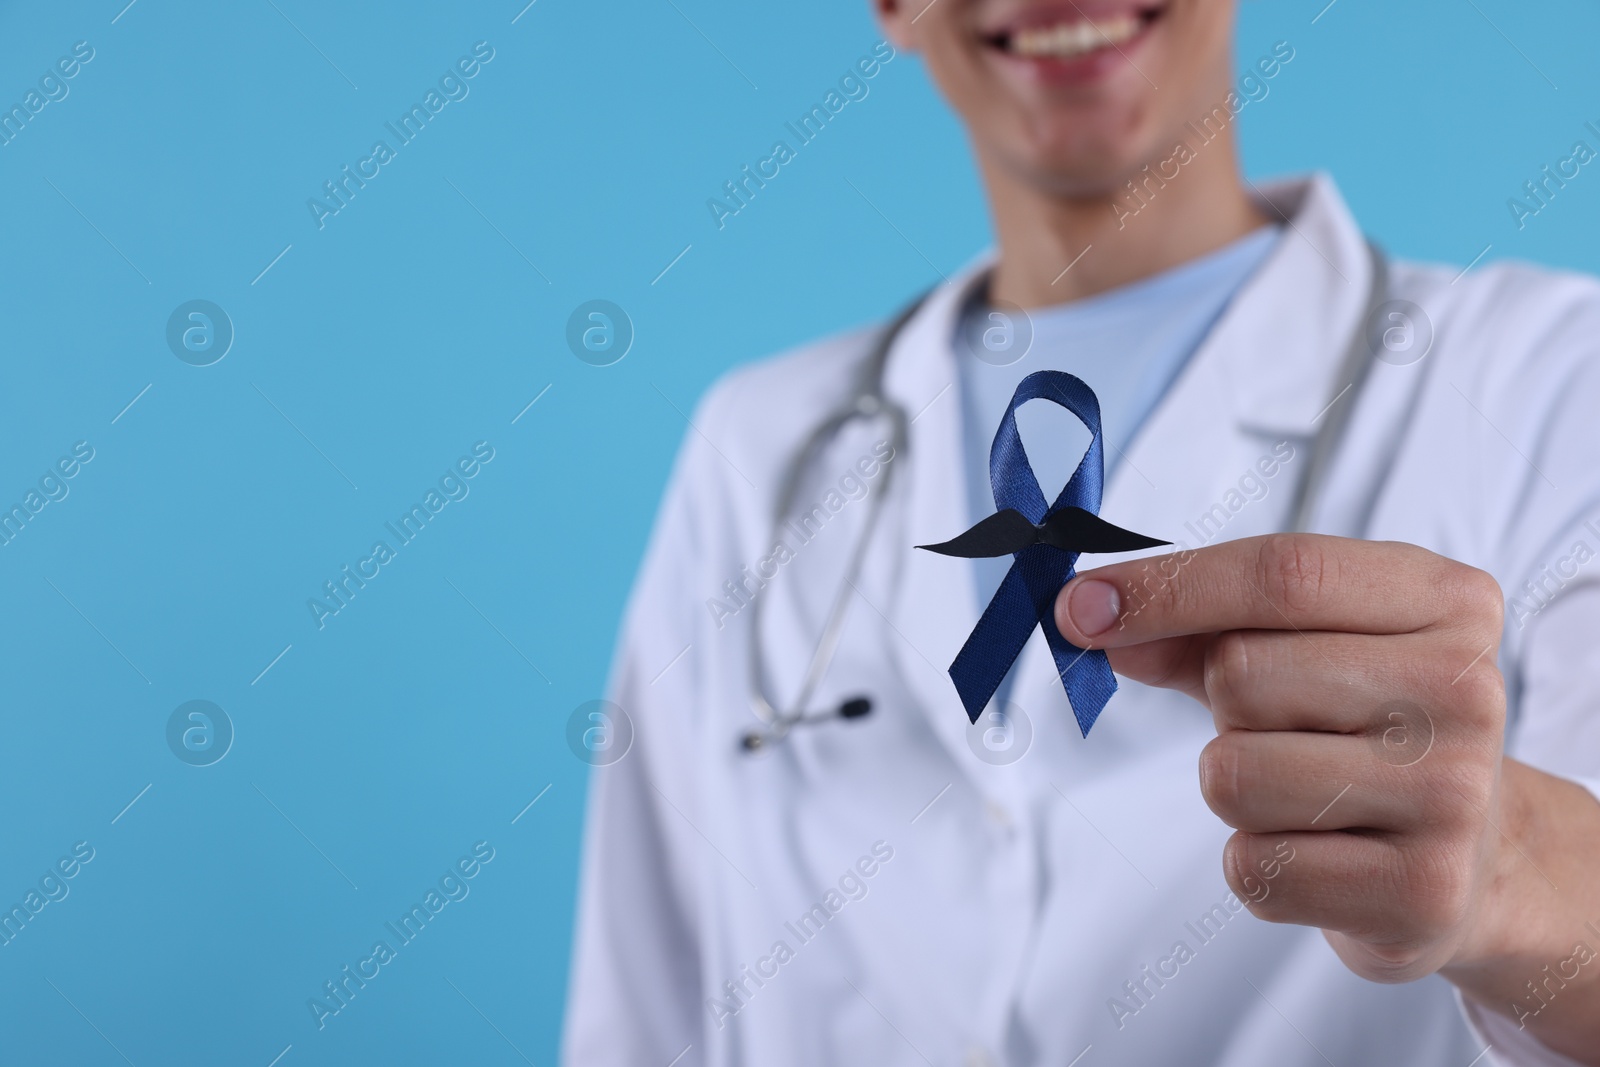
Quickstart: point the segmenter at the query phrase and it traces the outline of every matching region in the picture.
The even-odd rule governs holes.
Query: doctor
[[[729,375],[702,402],[677,464],[628,613],[612,679],[610,724],[628,743],[594,768],[564,1056],[571,1065],[1338,1065],[1600,1064],[1600,429],[1600,286],[1590,279],[1501,264],[1468,275],[1376,258],[1326,177],[1254,187],[1236,166],[1230,0],[875,0],[893,46],[919,55],[968,128],[990,198],[999,248],[935,288],[887,341],[878,416],[850,419],[787,478],[818,425],[852,404],[884,331],[842,335]],[[1104,409],[1107,520],[1175,542],[1177,553],[1085,557],[1055,603],[1054,624],[1074,645],[1107,649],[1121,686],[1090,735],[1080,734],[1038,628],[978,724],[970,725],[947,671],[1010,564],[917,553],[991,513],[988,448],[1017,381],[1038,369],[1069,370],[1092,385]],[[1064,412],[1035,402],[1018,413],[1033,469],[1052,499],[1089,440]],[[836,602],[843,606],[837,647],[820,679],[805,677]],[[812,721],[776,730],[753,711],[752,694]],[[1287,43],[1249,64],[1263,78],[1294,60]]]

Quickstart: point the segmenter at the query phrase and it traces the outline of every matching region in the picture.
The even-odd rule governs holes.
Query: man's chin
[[[1157,155],[1149,138],[1129,139],[1125,126],[1116,130],[1085,129],[1077,125],[1041,137],[1036,129],[1030,142],[1021,146],[991,144],[987,153],[1017,181],[1046,195],[1074,199],[1109,199],[1121,192],[1129,177]]]

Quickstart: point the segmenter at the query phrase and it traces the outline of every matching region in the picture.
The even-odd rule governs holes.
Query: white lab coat
[[[817,422],[841,403],[876,331],[853,332],[729,374],[701,403],[679,457],[625,622],[610,691],[636,733],[625,758],[594,770],[563,1056],[572,1065],[1125,1065],[1170,1064],[1464,1067],[1485,1048],[1443,979],[1383,987],[1350,974],[1315,929],[1268,924],[1233,906],[1219,860],[1229,830],[1204,804],[1197,784],[1197,753],[1214,734],[1210,716],[1185,696],[1124,682],[1087,740],[1078,735],[1042,635],[1036,630],[1020,659],[1013,696],[1033,728],[1027,754],[1005,766],[979,760],[947,668],[979,617],[969,564],[911,548],[944,540],[969,526],[952,327],[960,299],[987,259],[932,293],[891,350],[885,390],[914,417],[908,448],[867,479],[858,463],[885,434],[859,423],[812,468],[799,500],[827,511],[826,523],[759,592],[771,691],[794,695],[869,504],[844,477],[853,470],[872,494],[892,476],[837,657],[812,706],[867,693],[876,705],[868,718],[803,728],[759,758],[741,753],[736,740],[755,724],[747,698],[751,610],[727,594],[773,554],[770,510],[789,459]],[[1413,542],[1496,574],[1510,599],[1532,578],[1561,593],[1548,607],[1509,621],[1502,658],[1512,699],[1511,754],[1580,781],[1600,774],[1600,561],[1571,562],[1575,543],[1600,553],[1600,362],[1600,287],[1589,278],[1500,264],[1457,278],[1455,270],[1395,263],[1391,292],[1422,307],[1437,336],[1430,354],[1409,367],[1377,363],[1363,389],[1313,524],[1322,533]],[[1271,186],[1266,196],[1293,224],[1153,413],[1108,484],[1102,514],[1123,527],[1197,545],[1190,523],[1210,513],[1210,541],[1279,531],[1369,283],[1363,237],[1330,181],[1320,178]],[[1255,501],[1234,489],[1282,441],[1296,450]],[[1482,1062],[1538,1063],[1545,1052],[1511,1027]],[[1331,799],[1342,785],[1331,778],[1306,787]]]

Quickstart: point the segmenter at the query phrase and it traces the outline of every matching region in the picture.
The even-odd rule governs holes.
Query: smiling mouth
[[[1023,26],[990,35],[986,38],[988,44],[1010,55],[1033,60],[1074,60],[1106,50],[1120,48],[1140,35],[1161,16],[1160,8],[1145,11],[1090,18],[1074,16],[1050,23]]]

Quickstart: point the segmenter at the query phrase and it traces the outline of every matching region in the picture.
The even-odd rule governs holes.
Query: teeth
[[[1126,15],[1113,17],[1100,21],[1081,21],[1020,30],[1010,35],[1009,50],[1021,56],[1067,58],[1086,54],[1100,48],[1121,44],[1133,38],[1139,31],[1141,23],[1138,18]]]

